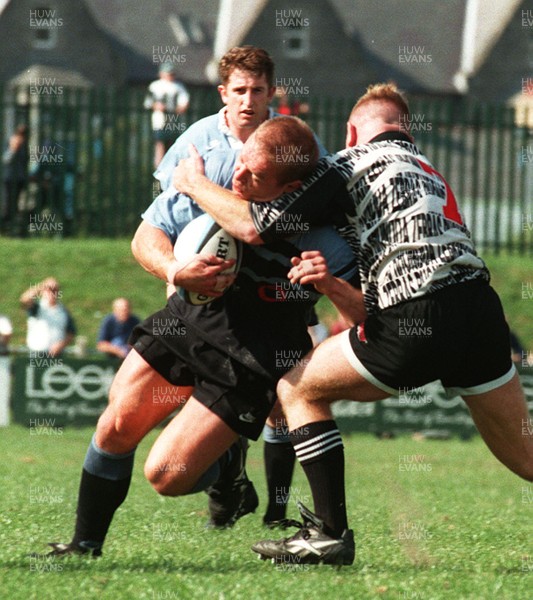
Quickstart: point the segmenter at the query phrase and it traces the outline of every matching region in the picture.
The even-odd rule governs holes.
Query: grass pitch
[[[0,598],[14,600],[65,598],[76,600],[98,598],[115,600],[190,599],[296,600],[305,599],[416,599],[528,600],[533,597],[533,486],[511,474],[494,459],[478,437],[471,441],[416,441],[406,437],[384,441],[365,435],[345,436],[348,510],[350,522],[356,533],[357,553],[355,565],[338,569],[327,566],[287,565],[259,561],[249,547],[255,540],[272,535],[260,526],[265,503],[265,488],[260,443],[251,444],[248,469],[262,499],[259,511],[240,520],[231,531],[210,531],[203,529],[207,517],[205,494],[175,499],[159,497],[142,477],[143,461],[157,432],[152,433],[139,447],[129,496],[115,517],[101,560],[75,557],[60,562],[28,557],[28,553],[45,551],[47,541],[69,541],[72,531],[80,469],[92,429],[70,429],[33,433],[21,426],[11,426],[0,431],[0,521]],[[297,518],[296,498],[312,507],[309,490],[301,468],[296,467],[289,516]]]
[[[355,566],[340,568],[261,563],[249,549],[254,541],[273,534],[260,527],[265,504],[265,489],[260,442],[251,446],[248,472],[256,485],[262,503],[258,512],[239,521],[232,531],[213,532],[203,529],[207,518],[205,494],[176,499],[158,497],[142,476],[142,465],[155,434],[151,434],[139,447],[130,494],[112,524],[102,559],[96,561],[77,557],[61,562],[28,558],[30,552],[44,552],[48,541],[69,541],[72,533],[81,465],[93,430],[69,429],[35,435],[20,426],[0,430],[0,600],[92,599],[117,600],[195,599],[208,600],[412,599],[429,600],[533,600],[533,486],[511,474],[493,458],[478,437],[472,441],[414,441],[407,437],[381,441],[363,434],[345,438],[349,521],[355,532],[357,551]],[[1,312],[9,315],[15,325],[14,345],[24,342],[25,316],[17,301],[23,290],[50,275],[58,276],[64,287],[64,302],[72,311],[80,332],[93,346],[100,321],[116,296],[125,295],[133,300],[134,309],[142,318],[163,305],[163,284],[142,271],[131,256],[128,240],[2,240],[0,245],[0,273],[3,284]],[[486,257],[511,325],[530,352],[533,347],[533,301],[521,295],[523,284],[531,279],[531,258],[514,256]],[[296,498],[313,508],[303,471],[297,466],[288,516],[297,518]],[[321,303],[321,315],[328,311],[327,303]]]

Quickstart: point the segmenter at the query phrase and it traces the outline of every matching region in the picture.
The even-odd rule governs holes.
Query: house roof
[[[145,81],[151,78],[155,80],[160,62],[172,62],[176,68],[177,77],[187,83],[206,83],[205,67],[211,57],[218,13],[218,0],[151,0],[146,3],[141,3],[137,0],[84,0],[98,25],[110,37],[117,48],[126,59],[128,72],[126,77],[131,81]]]
[[[16,86],[30,86],[37,80],[43,80],[43,78],[59,82],[64,86],[80,87],[87,88],[92,86],[92,82],[78,72],[71,69],[67,69],[55,66],[35,64],[20,72],[14,77],[10,79],[10,84]]]
[[[357,38],[367,55],[370,62],[389,72],[399,85],[414,91],[418,89],[438,93],[456,93],[465,91],[466,77],[474,75],[483,63],[494,44],[499,39],[522,0],[478,0],[474,3],[470,0],[447,0],[443,2],[423,0],[381,0],[375,3],[364,0],[329,0],[338,14],[347,34]],[[468,10],[472,10],[473,19],[470,24],[466,21]],[[463,37],[465,25],[467,34]]]
[[[447,0],[443,2],[436,0],[322,0],[322,6],[332,7],[345,33],[361,51],[372,70],[385,78],[392,79],[411,92],[457,93],[466,91],[466,80],[478,72],[523,0]],[[83,0],[99,29],[125,65],[125,79],[131,82],[145,82],[156,78],[159,64],[168,61],[173,62],[179,79],[189,84],[205,84],[217,77],[211,61],[232,45],[240,43],[269,0],[152,0],[142,4],[138,0]],[[9,0],[0,0],[0,15],[9,4]],[[313,3],[317,0],[297,0],[297,6]],[[475,17],[468,28],[468,13],[473,10]]]
[[[400,86],[415,92],[417,88],[437,92],[454,92],[453,77],[460,64],[461,41],[465,2],[461,0],[448,0],[444,2],[429,2],[425,0],[412,0],[405,2],[394,0],[380,0],[380,2],[369,2],[365,0],[329,0],[344,25],[345,33],[358,39],[370,62],[376,64],[381,72],[385,69]]]

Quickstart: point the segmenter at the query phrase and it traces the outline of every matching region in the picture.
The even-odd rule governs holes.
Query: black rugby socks
[[[274,521],[278,521],[286,517],[287,506],[290,494],[290,487],[292,479],[295,462],[295,453],[292,445],[290,441],[278,443],[272,443],[264,441],[264,460],[268,494],[268,505],[263,520],[266,523]]]
[[[93,436],[85,458],[79,490],[76,523],[74,537],[71,543],[79,547],[101,548],[115,512],[125,499],[129,489],[133,468],[135,450],[122,454],[108,453],[97,446]]]
[[[89,473],[83,468],[79,491],[75,532],[71,544],[84,548],[102,547],[104,541],[115,512],[127,496],[131,480],[131,476],[125,479],[117,480],[109,480]]]
[[[344,479],[344,452],[342,440],[335,421],[327,420],[308,424],[290,432],[290,436],[297,457],[308,479],[313,496],[314,510],[318,517],[322,519],[330,531],[325,532],[335,537],[340,537],[347,525]]]

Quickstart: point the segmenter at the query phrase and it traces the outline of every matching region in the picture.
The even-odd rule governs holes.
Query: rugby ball
[[[242,255],[242,241],[237,240],[218,225],[210,215],[204,214],[189,222],[178,236],[174,246],[174,256],[178,262],[185,263],[199,254],[212,254],[226,260],[234,259],[236,264],[221,273],[227,274],[233,274],[238,272]],[[187,290],[181,287],[176,287],[176,292],[180,298],[192,305],[202,305],[214,301],[214,297]]]

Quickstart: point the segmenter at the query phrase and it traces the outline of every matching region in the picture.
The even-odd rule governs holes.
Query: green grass
[[[46,562],[28,558],[27,553],[45,551],[47,541],[69,541],[72,530],[80,468],[92,430],[71,428],[60,435],[32,435],[23,427],[11,426],[1,431],[0,496],[0,598],[14,600],[65,598],[80,600],[95,598],[118,600],[169,598],[191,599],[295,600],[315,598],[356,599],[418,598],[428,600],[525,600],[532,597],[533,563],[532,488],[498,464],[478,437],[470,442],[413,441],[410,437],[381,441],[366,435],[346,437],[347,491],[349,519],[356,535],[357,555],[355,565],[338,570],[327,566],[284,568],[258,560],[248,547],[266,534],[260,523],[265,497],[260,443],[251,445],[248,470],[258,489],[261,501],[260,511],[239,521],[232,531],[205,531],[206,499],[204,494],[175,499],[159,497],[142,477],[143,462],[157,432],[150,435],[139,447],[130,494],[112,525],[103,557],[98,560],[74,557],[62,562]],[[309,491],[301,469],[297,467],[292,494],[311,505]],[[424,469],[414,472],[400,471],[399,465],[407,456],[417,456]],[[290,516],[297,517],[295,505],[290,503]]]
[[[140,445],[130,495],[113,524],[103,559],[97,561],[78,559],[49,563],[31,561],[27,553],[43,551],[47,541],[66,541],[71,537],[80,469],[92,430],[67,429],[61,436],[31,436],[27,429],[13,426],[0,430],[0,599],[15,600],[65,598],[80,600],[98,598],[117,600],[170,598],[295,600],[312,598],[361,599],[384,598],[519,600],[533,598],[532,488],[500,466],[478,438],[470,442],[417,442],[408,438],[382,441],[363,435],[347,438],[347,495],[350,522],[356,533],[358,552],[355,566],[338,570],[326,567],[285,570],[257,560],[248,546],[265,535],[260,523],[261,512],[240,521],[232,531],[214,532],[205,531],[206,504],[204,495],[175,499],[158,497],[142,476],[142,466],[154,434]],[[142,318],[163,305],[164,285],[141,269],[131,257],[128,240],[15,240],[0,238],[0,275],[2,279],[0,312],[8,314],[16,327],[15,344],[24,343],[25,315],[18,305],[18,298],[24,289],[53,274],[63,283],[63,300],[75,317],[79,330],[93,345],[101,316],[109,311],[112,299],[122,294],[132,299],[135,312]],[[521,299],[521,283],[531,281],[531,258],[485,256],[510,323],[528,349],[533,348],[533,302]],[[265,497],[260,444],[252,445],[248,469],[258,488],[263,505]],[[302,471],[298,467],[292,494],[312,505]],[[405,472],[398,469],[403,456],[422,456],[423,471]],[[322,302],[321,311],[325,314],[329,307]],[[293,503],[290,516],[297,517]]]
[[[103,240],[99,239],[61,240],[40,239],[22,240],[0,238],[0,273],[1,281],[0,312],[9,315],[15,326],[14,345],[24,344],[25,335],[25,312],[19,307],[18,298],[23,291],[50,275],[57,276],[63,287],[62,300],[71,311],[77,324],[79,334],[87,336],[91,347],[95,344],[99,324],[103,315],[111,311],[111,301],[121,294],[131,299],[134,310],[142,319],[163,306],[165,292],[163,283],[145,272],[132,257],[128,240]],[[525,300],[520,297],[523,282],[533,282],[530,257],[486,255],[485,259],[491,269],[494,286],[500,295],[510,324],[528,350],[533,349],[533,299]],[[319,311],[326,319],[331,310],[330,305],[323,299],[319,305]]]

